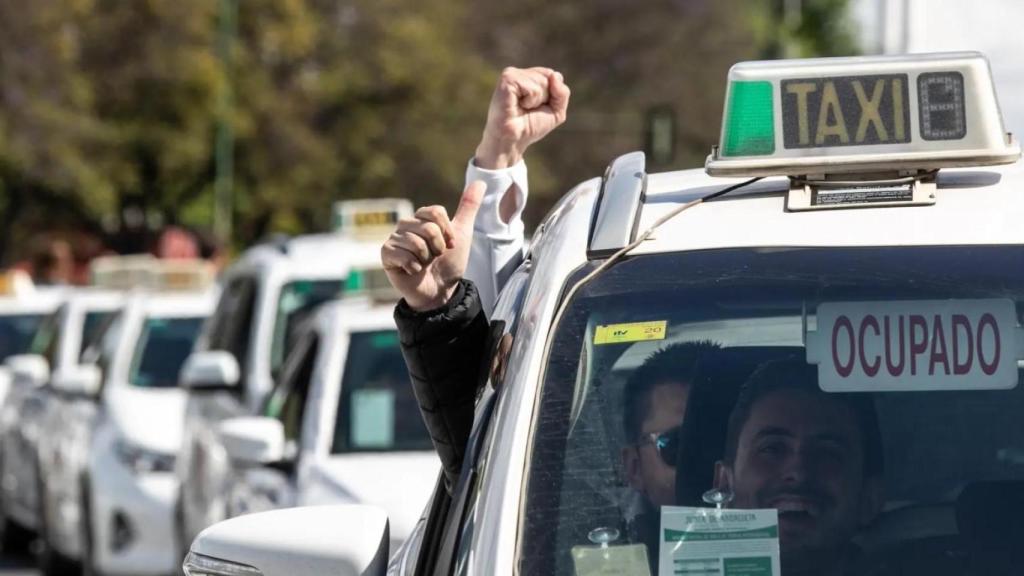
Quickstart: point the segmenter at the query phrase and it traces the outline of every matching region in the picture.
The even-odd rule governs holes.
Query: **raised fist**
[[[558,126],[565,122],[570,95],[570,91],[561,74],[549,68],[539,67],[524,69],[508,67],[502,72],[489,106],[487,121],[481,141],[476,151],[475,162],[478,167],[489,169],[507,168],[517,163],[530,145],[540,140]]]

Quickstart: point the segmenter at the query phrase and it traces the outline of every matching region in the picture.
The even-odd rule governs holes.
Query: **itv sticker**
[[[594,344],[598,345],[660,340],[665,339],[667,331],[667,321],[648,321],[631,323],[604,325],[597,326],[594,337]]]

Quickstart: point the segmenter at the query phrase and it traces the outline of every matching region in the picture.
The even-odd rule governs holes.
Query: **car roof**
[[[66,300],[67,304],[73,307],[81,307],[87,309],[96,309],[105,310],[114,309],[124,305],[127,294],[123,292],[87,287],[82,288],[77,288],[68,292]]]
[[[1024,161],[1007,166],[965,169],[948,169],[939,171],[934,205],[907,207],[874,207],[792,212],[784,209],[790,181],[786,178],[767,178],[735,192],[682,213],[662,225],[651,239],[638,246],[634,254],[722,248],[755,247],[934,245],[970,245],[1024,242],[1024,228],[1020,224],[1024,216]],[[744,180],[708,177],[701,169],[648,175],[646,196],[637,230],[644,231],[658,219],[688,201]]]
[[[1024,194],[1024,160],[1010,165],[980,168],[944,169],[938,173],[934,204],[925,206],[865,207],[797,212],[785,210],[789,180],[784,177],[766,178],[683,212],[661,225],[650,238],[629,253],[633,255],[731,248],[759,248],[1024,244]],[[595,178],[580,184],[553,208],[534,236],[530,252],[545,262],[544,266],[557,268],[556,278],[587,262],[587,242],[592,233],[595,205],[599,200],[602,179]],[[660,218],[694,199],[744,181],[743,179],[710,177],[701,169],[646,174],[646,188],[636,227],[636,238]]]
[[[323,305],[318,311],[316,317],[317,324],[326,330],[337,330],[343,332],[358,332],[376,330],[397,329],[393,318],[394,306],[375,302],[368,300],[337,300]]]
[[[315,234],[300,236],[283,241],[258,245],[246,250],[235,264],[229,268],[229,276],[235,269],[254,268],[289,268],[299,271],[336,270],[335,275],[345,275],[349,266],[379,265],[379,242],[353,240],[337,234]],[[330,265],[332,260],[339,264],[335,267]]]
[[[0,316],[32,314],[50,314],[66,299],[67,290],[46,289],[48,290],[37,290],[24,294],[0,297]]]
[[[190,292],[146,292],[138,295],[144,312],[148,317],[166,318],[205,317],[211,315],[217,302],[218,291],[214,289]]]

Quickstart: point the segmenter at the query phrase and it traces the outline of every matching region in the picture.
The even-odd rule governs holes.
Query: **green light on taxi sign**
[[[352,270],[346,278],[345,287],[345,291],[357,291],[365,288],[364,275],[361,270]]]
[[[768,81],[735,81],[731,83],[724,136],[722,156],[748,156],[769,155],[775,152],[774,123],[772,89],[772,83]]]

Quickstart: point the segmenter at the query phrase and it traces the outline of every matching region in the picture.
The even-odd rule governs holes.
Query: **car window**
[[[86,352],[92,345],[100,342],[104,335],[108,326],[117,314],[115,311],[94,311],[86,313],[83,322],[83,327],[79,353],[79,358],[83,359]]]
[[[271,374],[276,378],[286,355],[297,333],[297,328],[308,318],[316,307],[340,296],[345,284],[340,278],[332,280],[304,280],[289,282],[282,287],[277,303],[271,351]]]
[[[136,344],[129,372],[129,383],[134,386],[145,388],[164,388],[177,386],[179,373],[184,362],[190,353],[200,329],[203,318],[147,318]]]
[[[228,282],[219,300],[204,337],[206,349],[227,351],[233,354],[241,369],[239,389],[244,389],[247,372],[244,368],[247,366],[249,351],[249,342],[255,310],[258,283],[256,279],[250,276],[238,276]]]
[[[30,353],[41,355],[47,360],[48,364],[52,367],[56,366],[59,329],[63,318],[66,313],[66,307],[62,305],[59,309],[45,318],[34,335],[30,347]]]
[[[577,293],[555,332],[534,420],[518,550],[518,570],[524,574],[575,574],[575,559],[598,542],[642,547],[656,575],[659,556],[680,546],[662,546],[661,516],[675,506],[705,506],[712,489],[735,509],[778,509],[783,567],[827,558],[828,573],[870,573],[933,574],[938,565],[928,559],[943,559],[943,574],[994,573],[1024,535],[1017,520],[1024,492],[1024,397],[1015,342],[1024,309],[1024,246],[721,250],[633,257],[609,269]],[[740,551],[742,544],[721,544],[726,554]]]
[[[107,375],[119,342],[125,318],[125,311],[116,313],[111,313],[102,323],[91,332],[89,341],[81,355],[80,360],[81,364],[95,364],[101,371],[101,385],[105,384]]]
[[[400,348],[397,331],[391,329],[350,333],[332,444],[332,453],[405,451],[428,451],[433,449],[430,437],[422,419]]]
[[[305,331],[287,358],[282,369],[279,382],[266,401],[263,411],[264,415],[278,419],[284,424],[285,438],[296,448],[301,435],[303,417],[319,347],[319,339],[313,331]]]
[[[0,316],[0,362],[10,356],[29,352],[32,341],[36,332],[46,317],[41,314],[16,314]]]

